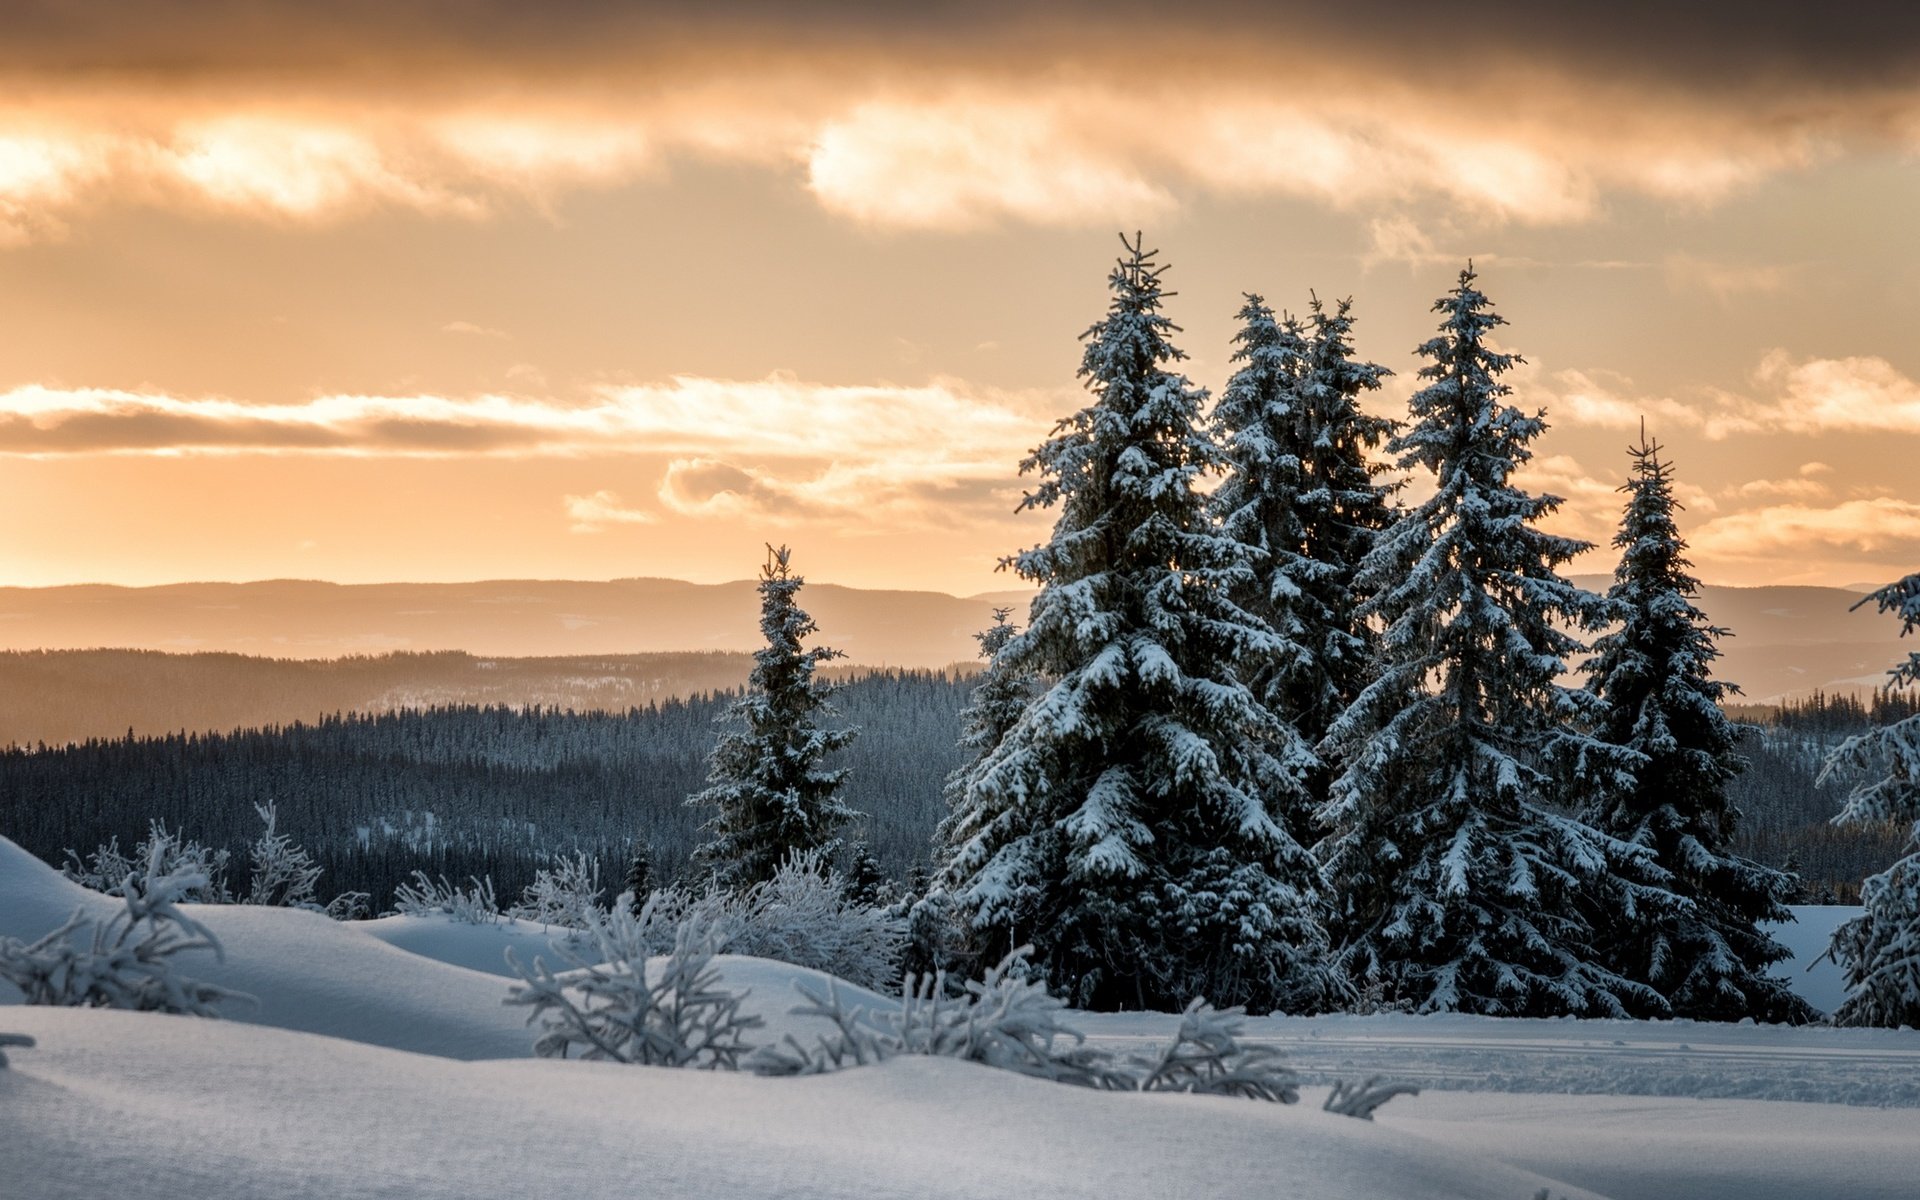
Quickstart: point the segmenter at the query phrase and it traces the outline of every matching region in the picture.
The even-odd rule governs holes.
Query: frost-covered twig
[[[1375,1075],[1356,1085],[1343,1080],[1337,1080],[1322,1107],[1325,1111],[1372,1121],[1374,1112],[1398,1095],[1419,1095],[1419,1087],[1408,1084],[1383,1082],[1381,1077]]]
[[[143,873],[129,873],[115,889],[125,906],[105,922],[92,921],[79,909],[65,924],[32,943],[0,937],[0,976],[20,989],[28,1004],[113,1008],[219,1016],[216,1006],[224,1000],[247,997],[228,989],[175,974],[170,960],[177,954],[205,949],[222,959],[221,946],[210,930],[178,909],[178,903],[208,885],[204,872],[168,869],[168,847],[157,840],[150,844]],[[89,928],[92,936],[86,945],[80,939]]]
[[[12,1034],[0,1032],[0,1070],[8,1067],[8,1060],[4,1050],[8,1047],[31,1048],[36,1044],[34,1038],[24,1035]]]
[[[395,891],[395,911],[402,915],[418,916],[447,915],[469,924],[497,924],[502,918],[490,876],[483,880],[470,878],[472,889],[463,889],[449,883],[444,875],[435,880],[428,878],[424,871],[415,870],[410,882],[400,884]]]
[[[527,1023],[541,1022],[533,1049],[541,1057],[575,1057],[649,1065],[738,1070],[742,1057],[753,1049],[743,1036],[763,1024],[759,1017],[740,1011],[746,993],[733,994],[720,986],[720,974],[713,966],[712,937],[696,919],[681,922],[673,946],[656,980],[648,980],[647,953],[650,930],[657,928],[652,899],[638,916],[625,907],[589,914],[584,932],[601,961],[593,962],[556,941],[550,948],[573,971],[564,979],[553,974],[540,956],[524,967],[510,948],[506,958],[521,979],[504,1002],[532,1008]]]

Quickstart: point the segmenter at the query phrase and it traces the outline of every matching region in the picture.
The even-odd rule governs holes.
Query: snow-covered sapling
[[[740,1011],[746,992],[732,993],[722,987],[719,972],[713,966],[713,937],[698,919],[681,923],[672,949],[653,980],[648,975],[649,932],[657,927],[646,911],[639,915],[619,906],[608,913],[591,912],[585,934],[596,954],[579,954],[556,942],[551,949],[572,970],[564,981],[553,974],[540,956],[524,967],[509,947],[506,960],[521,977],[504,1003],[531,1007],[528,1024],[541,1023],[533,1050],[540,1057],[575,1057],[635,1064],[737,1071],[742,1057],[753,1049],[744,1036],[762,1024],[759,1017]]]
[[[761,1049],[749,1064],[759,1073],[773,1075],[815,1075],[908,1054],[961,1059],[1048,1080],[1110,1090],[1131,1090],[1134,1081],[1110,1056],[1084,1047],[1085,1036],[1063,1022],[1065,1002],[1050,994],[1042,981],[1030,977],[1027,947],[1020,947],[976,981],[968,981],[961,996],[950,995],[943,975],[909,979],[899,1008],[875,1013],[858,1004],[850,1007],[834,981],[824,986],[797,979],[793,985],[804,1001],[791,1014],[825,1020],[833,1029],[807,1046],[789,1034],[782,1045]]]
[[[231,856],[227,849],[213,849],[185,837],[184,831],[170,831],[158,820],[149,824],[148,838],[139,843],[131,857],[120,851],[116,837],[101,845],[84,861],[71,848],[66,851],[68,861],[61,870],[70,879],[93,890],[116,895],[122,882],[130,875],[140,873],[156,856],[162,875],[198,874],[204,881],[180,899],[196,903],[230,903],[233,898],[224,880]]]
[[[1269,1045],[1241,1043],[1245,1012],[1237,1007],[1219,1011],[1197,998],[1188,1004],[1174,1040],[1157,1053],[1135,1057],[1132,1061],[1141,1091],[1173,1091],[1229,1096],[1290,1104],[1298,1101],[1297,1076],[1281,1062],[1280,1050]]]
[[[238,992],[176,974],[171,960],[177,955],[199,950],[210,950],[216,959],[224,958],[219,942],[210,930],[184,913],[177,905],[209,883],[203,873],[168,869],[165,844],[151,843],[143,872],[128,874],[117,889],[124,907],[104,922],[89,919],[81,908],[61,926],[31,944],[14,938],[0,938],[0,977],[21,990],[28,1004],[158,1011],[214,1017],[221,1001],[244,997]]]
[[[246,904],[320,909],[314,889],[324,869],[313,862],[309,853],[277,828],[277,803],[253,806],[266,827],[251,845],[250,891],[245,900]]]
[[[523,891],[522,899],[508,911],[508,915],[514,918],[579,931],[586,928],[590,914],[599,911],[602,891],[599,864],[581,851],[572,856],[554,856],[551,867],[537,869],[534,882]]]
[[[399,884],[395,891],[395,910],[399,915],[418,916],[445,915],[468,924],[497,924],[502,918],[490,876],[484,879],[470,878],[472,888],[464,889],[451,885],[443,875],[436,880],[429,879],[423,871],[415,870],[410,882]]]

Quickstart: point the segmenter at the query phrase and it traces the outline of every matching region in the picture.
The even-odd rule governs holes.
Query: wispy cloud
[[[1920,434],[1920,384],[1882,357],[1870,356],[1839,358],[1796,358],[1782,349],[1764,354],[1744,391],[1700,387],[1689,399],[1636,393],[1631,381],[1602,372],[1561,371],[1548,374],[1537,370],[1523,378],[1528,401],[1546,405],[1557,418],[1573,424],[1631,430],[1644,418],[1655,429],[1693,429],[1716,441],[1739,435],[1786,434],[1804,436],[1870,433]],[[1809,464],[1808,474],[1818,473],[1825,464]]]
[[[580,533],[596,533],[613,526],[628,525],[649,525],[657,523],[659,518],[656,513],[627,506],[618,494],[609,490],[602,490],[589,495],[567,495],[563,497],[563,506],[570,520],[572,531]]]

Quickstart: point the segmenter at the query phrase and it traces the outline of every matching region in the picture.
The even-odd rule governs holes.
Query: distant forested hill
[[[373,713],[451,705],[535,706],[616,713],[655,702],[737,688],[747,679],[752,657],[740,652],[646,654],[552,658],[485,658],[461,652],[387,654],[324,660],[274,659],[223,653],[176,654],[128,650],[0,652],[0,745],[54,744],[135,733],[205,732],[294,723],[345,712]]]
[[[252,805],[275,800],[284,830],[306,844],[326,869],[323,891],[366,890],[382,904],[415,867],[458,878],[491,875],[503,895],[517,892],[552,852],[586,851],[616,880],[636,840],[647,842],[660,877],[669,878],[685,863],[706,814],[683,803],[706,779],[706,756],[729,697],[705,695],[652,703],[616,714],[463,705],[338,718],[229,732],[93,740],[54,749],[0,752],[0,831],[47,861],[60,862],[67,848],[86,851],[114,836],[129,850],[153,819],[238,855],[260,829]],[[836,761],[851,770],[845,798],[866,816],[849,835],[867,840],[890,871],[902,876],[927,857],[927,838],[941,810],[941,782],[959,761],[954,744],[970,683],[942,673],[890,672],[855,679],[836,698],[845,720],[863,733]]]

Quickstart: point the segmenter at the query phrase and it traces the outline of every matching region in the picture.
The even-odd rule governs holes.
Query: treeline
[[[155,651],[103,649],[0,652],[0,745],[60,745],[135,731],[142,734],[226,730],[311,720],[326,713],[367,713],[442,705],[536,706],[617,712],[665,699],[741,687],[752,660],[744,653],[703,652],[527,658],[492,658],[460,652],[407,652],[317,660],[265,658],[231,653],[174,654]]]
[[[46,861],[59,863],[67,849],[85,852],[113,837],[130,848],[154,820],[236,854],[259,833],[254,804],[276,801],[282,829],[307,847],[324,870],[325,889],[368,891],[376,908],[390,905],[393,888],[418,868],[454,879],[491,876],[500,894],[516,894],[553,853],[583,851],[601,862],[605,880],[620,880],[637,841],[644,841],[661,880],[681,873],[707,814],[684,803],[705,781],[716,725],[735,693],[722,692],[654,702],[616,713],[462,705],[340,716],[218,733],[89,739],[71,745],[0,751],[0,831]],[[862,733],[835,761],[850,770],[844,797],[863,817],[849,833],[867,843],[889,873],[903,877],[926,857],[927,836],[941,815],[941,782],[960,760],[953,739],[971,684],[965,677],[934,672],[881,672],[857,676],[834,697],[844,721]]]

